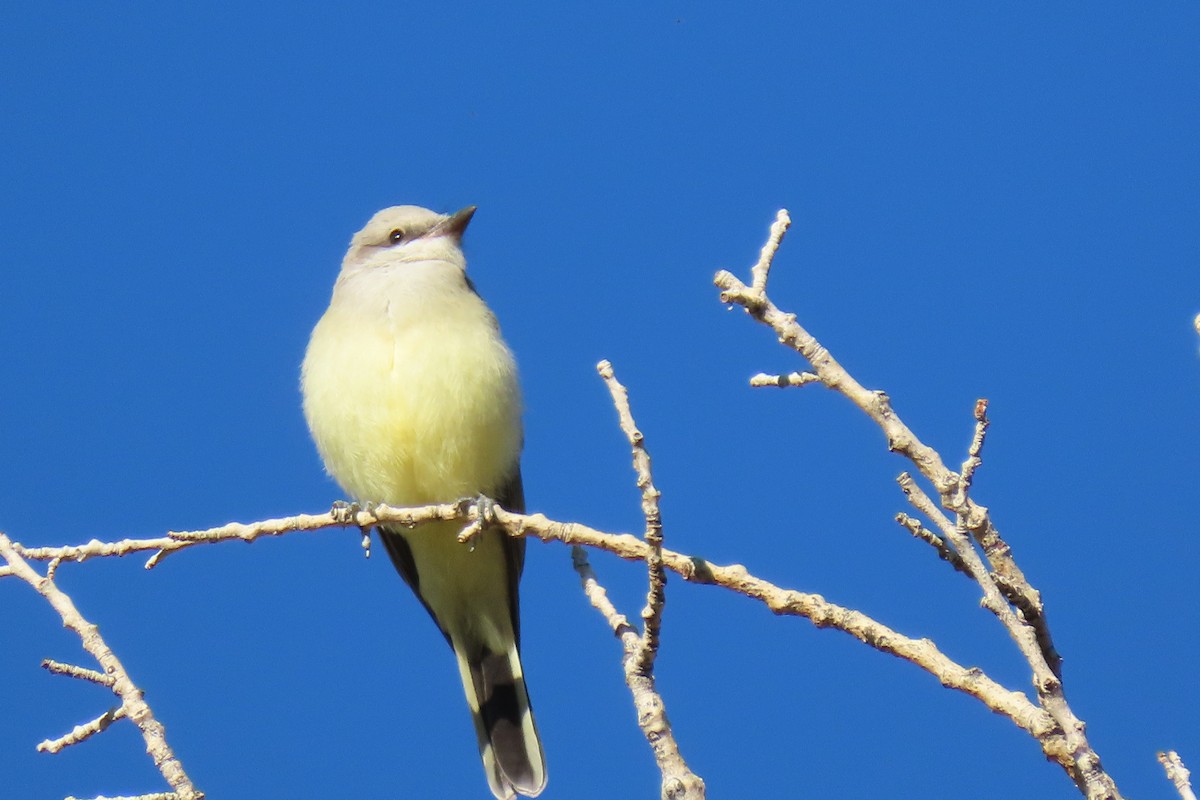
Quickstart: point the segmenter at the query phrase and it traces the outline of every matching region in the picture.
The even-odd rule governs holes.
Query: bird
[[[450,502],[469,497],[489,499],[514,512],[526,510],[519,459],[523,448],[522,400],[515,358],[503,338],[497,320],[467,275],[461,237],[476,211],[475,205],[444,215],[419,206],[401,205],[379,210],[350,241],[328,308],[313,329],[300,372],[304,416],[327,472],[356,503],[408,506]],[[524,564],[525,541],[488,526],[464,545],[457,540],[462,522],[440,521],[412,528],[380,525],[379,535],[392,563],[429,613],[454,652],[473,721],[488,785],[496,798],[537,797],[547,783],[544,753],[532,712],[521,661],[518,586]]]

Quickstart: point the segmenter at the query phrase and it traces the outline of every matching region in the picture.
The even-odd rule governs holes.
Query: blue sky
[[[224,9],[175,5],[12,4],[0,10],[1,352],[5,375],[0,425],[0,529],[26,544],[77,543],[324,510],[340,495],[323,473],[300,414],[297,369],[350,237],[376,209],[397,203],[480,208],[466,239],[472,277],[497,313],[521,364],[527,403],[524,473],[530,510],[619,532],[642,528],[627,450],[594,363],[612,359],[654,456],[669,545],[859,609],[1023,691],[1029,672],[972,587],[891,522],[906,507],[893,479],[904,466],[865,417],[827,390],[751,391],[749,375],[804,367],[765,330],[719,304],[710,280],[716,269],[748,270],[780,206],[796,220],[776,263],[770,291],[868,387],[887,390],[902,418],[953,464],[963,458],[975,398],[989,397],[993,425],[976,489],[1047,604],[1072,704],[1126,796],[1171,797],[1153,752],[1174,747],[1200,769],[1196,488],[1200,465],[1200,357],[1191,319],[1200,309],[1200,7],[1172,4],[959,5],[701,4],[370,6]],[[384,557],[364,561],[355,535],[327,532],[180,553],[149,574],[135,560],[64,567],[58,577],[141,683],[189,772],[211,798],[487,797],[451,653]],[[912,666],[725,592],[671,581],[658,676],[683,752],[715,797],[1075,797],[1075,789],[1020,730]],[[523,592],[524,659],[549,764],[548,798],[654,797],[658,778],[620,675],[618,646],[581,594],[565,547],[531,543]],[[41,658],[85,662],[77,642],[25,584],[0,580],[0,671],[4,684],[0,763],[6,798],[135,793],[163,787],[130,724],[54,757],[33,749],[111,705],[104,691],[43,673]],[[625,612],[638,611],[644,572],[598,554],[593,564]]]

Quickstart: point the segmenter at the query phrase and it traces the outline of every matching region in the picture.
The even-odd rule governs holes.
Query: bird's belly
[[[486,329],[474,335],[455,328],[451,319],[397,333],[388,329],[364,330],[360,320],[342,320],[323,318],[310,345],[304,368],[306,417],[329,472],[355,500],[410,505],[448,501],[481,493],[495,495],[515,470],[521,446],[520,402],[512,356],[504,345]]]

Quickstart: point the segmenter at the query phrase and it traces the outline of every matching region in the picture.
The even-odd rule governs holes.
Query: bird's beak
[[[449,235],[456,239],[461,239],[462,235],[477,209],[477,206],[468,206],[458,211],[451,215],[438,225],[436,231],[437,235]]]

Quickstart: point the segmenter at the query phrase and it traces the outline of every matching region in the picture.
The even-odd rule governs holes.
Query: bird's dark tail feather
[[[465,653],[456,642],[455,651],[476,730],[479,747],[490,787],[497,798],[507,800],[518,794],[529,797],[537,796],[547,784],[543,751],[533,718],[519,657],[515,643],[506,654],[483,649]]]

